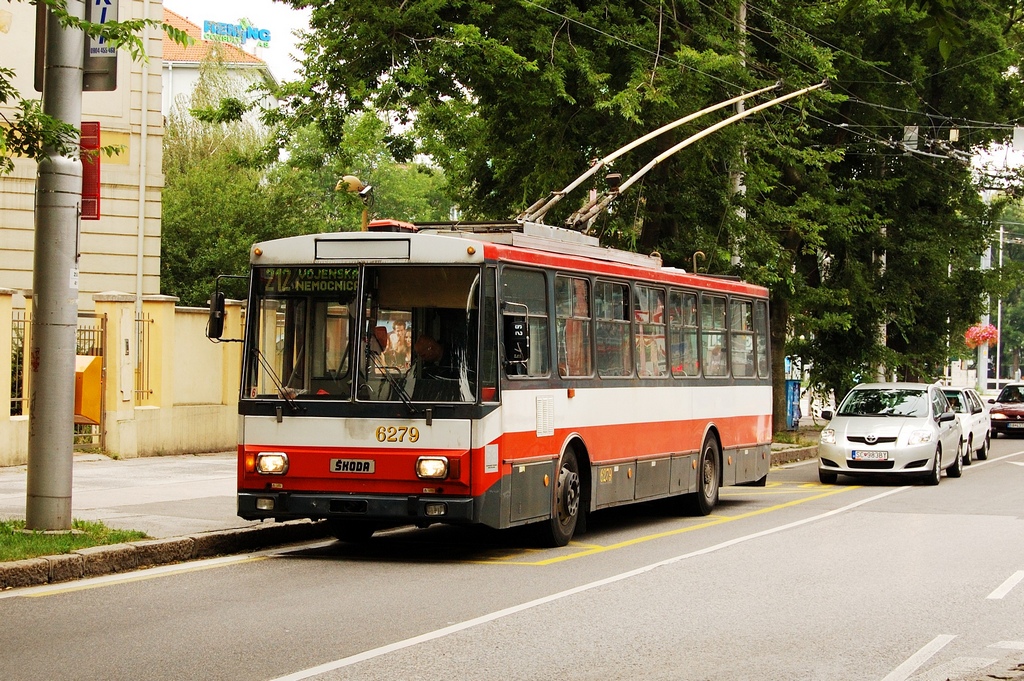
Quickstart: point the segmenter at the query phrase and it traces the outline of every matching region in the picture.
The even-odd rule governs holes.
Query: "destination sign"
[[[358,268],[348,267],[315,268],[303,267],[272,267],[260,269],[259,278],[260,288],[264,294],[283,293],[321,294],[340,293],[356,293],[358,284]]]

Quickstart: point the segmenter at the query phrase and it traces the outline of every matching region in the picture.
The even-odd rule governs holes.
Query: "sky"
[[[266,61],[275,78],[280,82],[294,79],[297,65],[290,56],[300,56],[292,30],[297,29],[308,29],[309,10],[295,10],[284,4],[270,0],[164,0],[164,6],[202,27],[205,20],[221,23],[238,24],[238,20],[243,17],[249,19],[255,28],[271,30],[270,47],[253,49],[253,41],[249,40],[243,49]]]

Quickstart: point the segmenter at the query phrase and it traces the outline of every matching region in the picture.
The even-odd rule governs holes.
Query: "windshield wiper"
[[[387,381],[397,393],[401,400],[409,410],[411,414],[416,414],[420,412],[413,404],[411,398],[405,390],[403,385],[399,384],[387,367],[379,359],[379,353],[367,352],[375,367],[381,371]]]
[[[278,393],[285,401],[294,412],[305,411],[305,407],[299,404],[293,396],[295,390],[285,387],[280,379],[262,352],[258,347],[254,347],[258,361],[271,378],[274,385]]]

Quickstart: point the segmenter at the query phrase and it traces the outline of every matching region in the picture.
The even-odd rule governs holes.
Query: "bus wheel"
[[[330,533],[342,542],[355,543],[360,543],[368,541],[374,533],[376,528],[371,524],[365,521],[345,519],[329,519],[326,521]]]
[[[705,440],[702,448],[697,470],[697,493],[690,495],[690,510],[699,515],[709,515],[716,505],[719,497],[719,449],[716,438],[709,435]]]
[[[574,533],[580,516],[581,486],[578,463],[574,450],[570,446],[564,452],[559,463],[557,479],[555,485],[552,517],[541,526],[541,540],[546,546],[559,547],[567,545]]]

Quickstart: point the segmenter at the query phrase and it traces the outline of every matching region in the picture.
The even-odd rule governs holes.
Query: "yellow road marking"
[[[558,556],[538,561],[521,561],[497,560],[467,561],[471,563],[533,566],[545,566],[619,549],[663,538],[707,528],[772,512],[799,505],[807,502],[825,498],[847,491],[860,488],[860,486],[847,486],[838,488],[833,488],[819,494],[732,516],[711,514],[708,521],[698,524],[634,538],[606,546],[571,543],[570,547],[587,547],[572,554]]]

